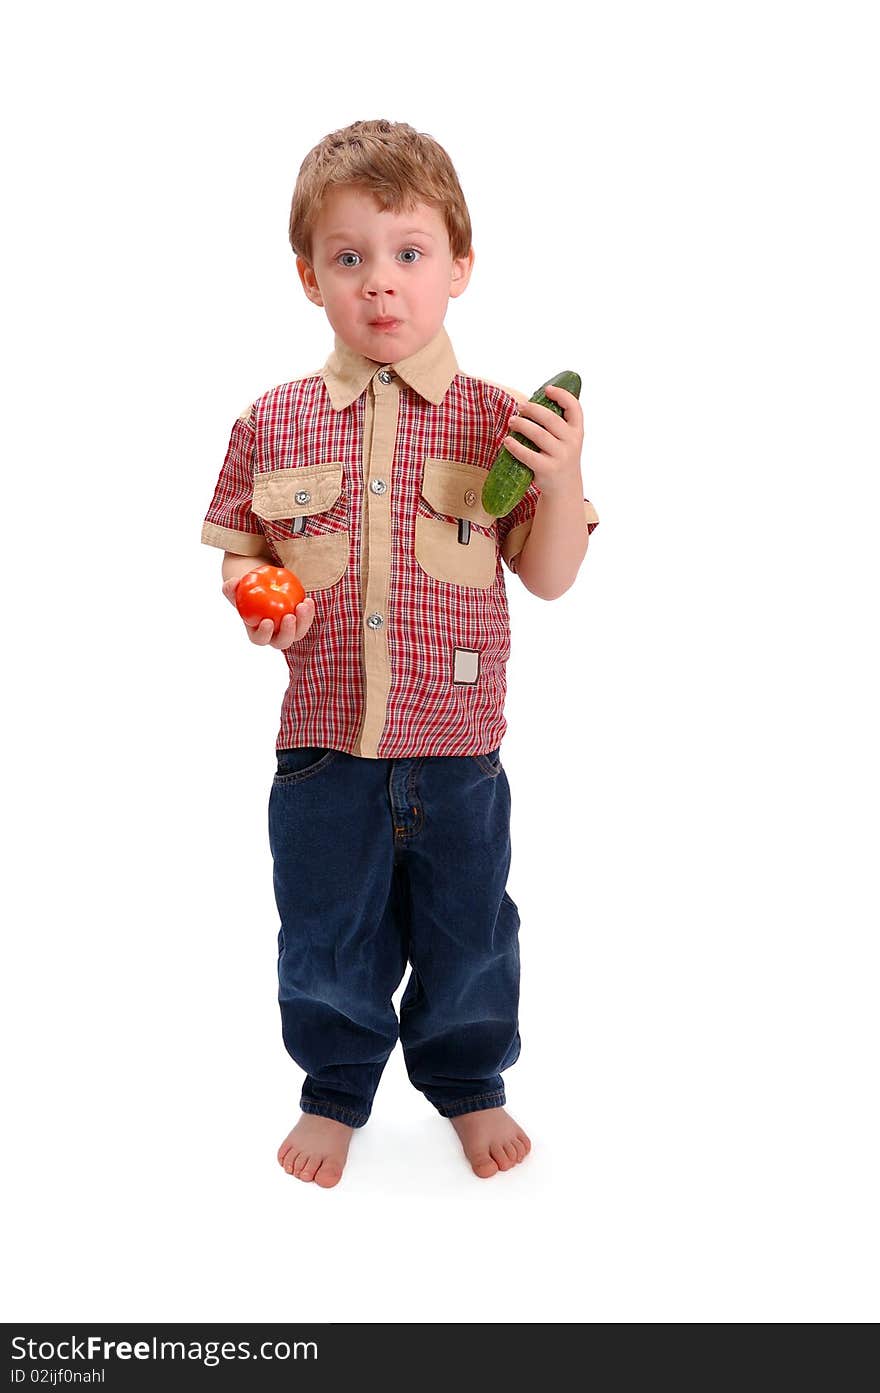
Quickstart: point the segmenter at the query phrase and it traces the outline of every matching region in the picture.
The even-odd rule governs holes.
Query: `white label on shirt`
[[[457,648],[454,651],[454,667],[453,682],[460,684],[476,684],[479,673],[479,651]]]

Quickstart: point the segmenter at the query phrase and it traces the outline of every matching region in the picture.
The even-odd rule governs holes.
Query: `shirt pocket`
[[[343,464],[334,462],[268,471],[255,475],[253,489],[252,510],[262,521],[265,533],[284,565],[298,577],[307,592],[329,588],[340,579],[348,566],[350,537],[348,500],[343,489]]]
[[[494,583],[497,564],[497,540],[494,518],[482,508],[481,495],[486,476],[486,469],[465,462],[428,457],[424,463],[421,491],[417,512],[415,535],[415,557],[420,568],[432,578],[462,586],[488,588]]]

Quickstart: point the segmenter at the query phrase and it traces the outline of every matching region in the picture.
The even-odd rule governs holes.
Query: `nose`
[[[393,276],[387,268],[374,267],[368,268],[363,281],[362,292],[365,298],[371,301],[375,301],[385,296],[392,297],[396,294],[393,282]]]

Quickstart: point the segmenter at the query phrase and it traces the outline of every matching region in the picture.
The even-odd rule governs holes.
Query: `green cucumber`
[[[534,477],[533,471],[514,457],[506,447],[502,447],[485,480],[482,492],[482,507],[489,514],[496,517],[506,516],[526,493]],[[545,395],[545,386],[552,385],[561,387],[579,398],[581,387],[581,377],[573,371],[563,371],[545,382],[531,398],[531,402],[545,406],[562,417],[564,411],[559,404]],[[529,448],[537,451],[539,447],[532,441],[517,432],[512,432],[513,438]]]

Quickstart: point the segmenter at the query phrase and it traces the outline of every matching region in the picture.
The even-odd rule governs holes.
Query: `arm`
[[[555,492],[542,492],[537,505],[531,529],[517,560],[516,573],[532,593],[546,600],[558,598],[572,586],[585,556],[588,545],[588,531],[580,480],[569,488]]]
[[[558,598],[573,584],[586,553],[588,542],[588,516],[585,512],[580,462],[583,439],[583,416],[577,397],[561,388],[549,384],[544,390],[560,404],[565,414],[561,418],[546,407],[530,402],[521,403],[508,425],[535,443],[539,450],[533,451],[510,435],[503,442],[510,453],[534,472],[534,482],[540,491],[531,528],[517,560],[516,572],[531,592],[547,600]]]
[[[259,566],[266,564],[273,565],[277,564],[272,557],[265,552],[255,555],[247,556],[225,550],[222,565],[222,577],[224,584],[224,594],[226,594],[226,582],[233,580],[237,583],[245,574]]]
[[[249,407],[235,422],[224,462],[202,530],[201,536],[203,543],[224,549],[222,572],[224,597],[236,608],[235,593],[239,581],[249,571],[265,564],[277,565],[277,558],[270,553],[270,544],[264,534],[261,521],[252,514],[254,439],[253,408]],[[306,634],[315,617],[314,601],[308,596],[297,608],[295,615],[285,615],[276,634],[272,620],[245,623],[248,639],[256,645],[286,649]]]
[[[258,646],[268,645],[278,649],[285,650],[305,636],[315,618],[315,606],[311,596],[307,596],[297,607],[295,613],[284,616],[276,634],[272,619],[252,622],[244,621],[249,639]],[[275,559],[264,553],[248,556],[226,551],[224,555],[222,566],[223,594],[235,607],[235,593],[239,580],[250,571],[263,564],[276,565]]]

